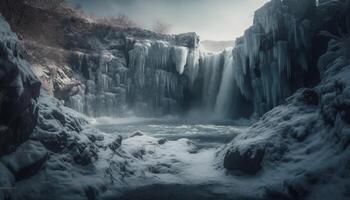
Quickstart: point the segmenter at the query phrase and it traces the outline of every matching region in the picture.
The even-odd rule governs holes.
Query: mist
[[[140,0],[102,0],[98,1],[94,0],[69,0],[73,3],[81,5],[84,10],[90,14],[102,17],[115,16],[119,14],[127,14],[133,20],[142,27],[147,29],[151,29],[155,21],[160,20],[171,25],[171,33],[197,32],[200,35],[202,40],[232,40],[243,35],[245,29],[251,25],[253,20],[254,11],[263,5],[268,0],[220,0],[216,1],[208,0],[175,0],[150,0],[146,1]]]

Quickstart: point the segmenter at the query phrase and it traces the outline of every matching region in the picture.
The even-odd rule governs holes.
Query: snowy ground
[[[216,162],[216,154],[222,145],[227,143],[240,133],[246,129],[246,127],[233,126],[227,125],[197,124],[185,123],[180,120],[172,118],[164,119],[147,119],[137,118],[121,119],[99,118],[94,122],[94,126],[100,130],[107,133],[120,135],[124,138],[121,147],[123,151],[131,153],[137,159],[130,163],[129,167],[144,172],[136,176],[129,177],[125,179],[123,190],[120,197],[122,199],[184,199],[212,199],[215,197],[221,197],[224,199],[234,199],[235,195],[230,194],[232,190],[226,188],[232,186],[232,179],[226,175],[224,170],[218,168]]]

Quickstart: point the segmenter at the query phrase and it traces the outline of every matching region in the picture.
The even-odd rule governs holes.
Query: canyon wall
[[[69,8],[58,8],[51,10],[34,7],[26,3],[21,4],[5,1],[1,11],[21,37],[28,53],[27,58],[34,65],[34,70],[43,83],[44,88],[57,98],[64,101],[67,106],[90,116],[121,116],[130,114],[156,116],[171,114],[182,114],[195,110],[211,117],[227,118],[258,117],[281,103],[300,87],[315,85],[319,80],[319,73],[317,67],[317,59],[325,48],[327,42],[317,36],[315,15],[316,2],[311,0],[304,1],[294,0],[273,0],[255,12],[253,25],[245,31],[244,35],[236,40],[233,49],[228,49],[223,52],[213,53],[205,52],[198,47],[199,37],[194,33],[175,35],[164,35],[137,28],[125,28],[113,27],[93,22],[75,15]],[[317,44],[324,45],[320,49]]]

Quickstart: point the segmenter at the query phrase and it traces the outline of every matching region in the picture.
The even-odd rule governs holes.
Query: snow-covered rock
[[[40,82],[31,71],[30,66],[23,58],[22,49],[15,34],[11,30],[9,25],[1,15],[0,17],[0,84],[1,86],[0,93],[0,155],[2,155],[14,151],[17,146],[28,139],[36,123],[38,112],[36,104],[36,98],[38,97],[40,89]]]
[[[253,174],[265,184],[260,189],[265,199],[349,199],[347,189],[350,185],[349,169],[346,163],[350,162],[349,136],[350,88],[350,60],[348,55],[349,41],[349,36],[342,36],[329,42],[328,51],[320,58],[319,63],[321,74],[321,82],[314,89],[301,89],[287,99],[286,103],[273,109],[264,115],[259,121],[254,124],[243,134],[239,135],[219,153],[220,161],[225,168],[247,174]],[[326,192],[332,190],[331,194]]]

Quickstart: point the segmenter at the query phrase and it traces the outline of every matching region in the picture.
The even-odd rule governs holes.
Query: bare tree
[[[128,16],[120,13],[118,16],[114,17],[105,17],[98,20],[101,23],[112,26],[124,28],[135,27],[138,25]]]
[[[169,34],[171,30],[171,25],[166,23],[159,20],[157,20],[153,25],[153,31],[158,33],[165,34]]]

